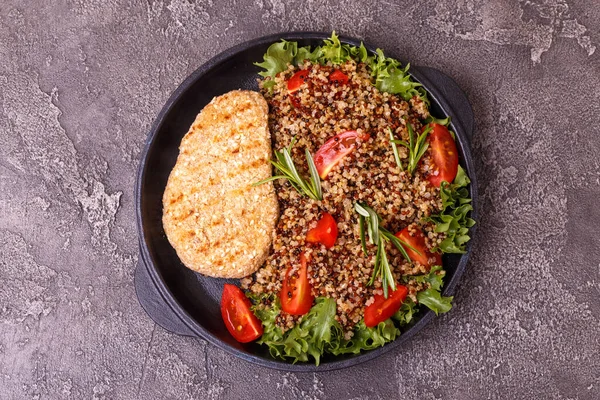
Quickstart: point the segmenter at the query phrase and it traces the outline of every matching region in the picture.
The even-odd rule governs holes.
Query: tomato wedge
[[[355,149],[357,139],[368,140],[370,135],[366,134],[361,134],[356,131],[345,131],[331,138],[320,147],[313,157],[317,170],[321,178],[325,179],[327,175],[333,167],[339,163],[341,159]]]
[[[337,83],[341,85],[348,83],[349,79],[349,78],[346,74],[341,71],[336,69],[329,76],[329,81],[332,83]]]
[[[261,337],[263,333],[263,327],[261,321],[255,316],[251,310],[251,305],[250,301],[245,295],[241,289],[231,284],[225,284],[221,300],[221,314],[226,327],[229,332],[238,342],[245,343],[255,340]]]
[[[411,260],[419,263],[425,266],[442,265],[441,254],[437,253],[432,253],[428,251],[425,241],[425,237],[419,228],[413,236],[411,236],[407,227],[394,235],[404,242],[416,249],[420,254],[405,246],[403,246]]]
[[[322,217],[317,223],[316,227],[308,231],[306,238],[306,241],[310,243],[321,243],[327,247],[328,249],[334,246],[338,234],[338,230],[336,222],[334,218],[328,212],[324,212]]]
[[[304,253],[300,253],[300,270],[291,275],[292,266],[288,268],[280,294],[280,298],[282,310],[293,315],[303,315],[307,313],[312,306],[313,300],[310,283],[308,279],[307,265],[308,261]]]
[[[382,295],[374,295],[374,302],[365,308],[364,317],[364,322],[367,327],[373,327],[386,320],[396,313],[400,308],[408,293],[407,287],[401,285],[397,285],[397,289],[389,294],[387,299]]]
[[[433,169],[428,177],[429,182],[436,187],[440,187],[442,181],[452,182],[456,176],[458,169],[458,151],[454,139],[446,127],[436,123],[432,123],[433,131],[429,134],[428,139],[431,150],[433,161]]]
[[[306,80],[308,78],[309,72],[310,71],[304,70],[299,70],[288,80],[287,84],[288,94],[291,94],[299,90],[301,86]]]

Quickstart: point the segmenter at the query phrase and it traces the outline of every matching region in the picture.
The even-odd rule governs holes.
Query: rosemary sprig
[[[405,146],[409,152],[408,172],[412,174],[417,167],[419,161],[427,149],[429,145],[426,140],[427,134],[432,130],[431,125],[427,125],[421,134],[415,137],[415,134],[412,126],[407,120],[406,124],[409,136],[409,143],[401,140],[389,140],[393,144],[399,144]]]
[[[365,204],[361,204],[357,202],[354,206],[355,210],[359,215],[359,222],[361,243],[365,256],[367,253],[365,227],[369,237],[369,242],[377,247],[374,266],[374,271],[368,284],[372,285],[377,277],[380,277],[385,298],[388,298],[388,286],[392,291],[396,290],[396,285],[385,249],[385,242],[390,241],[401,253],[408,262],[412,263],[404,247],[407,247],[419,254],[420,252],[405,242],[400,240],[389,231],[380,225],[381,219],[377,213],[371,208]]]
[[[291,150],[296,141],[294,136],[289,146],[281,151],[274,151],[276,160],[269,160],[273,165],[281,174],[253,183],[252,186],[257,186],[273,180],[282,179],[287,179],[290,183],[299,193],[307,196],[315,200],[322,200],[322,191],[320,178],[312,157],[308,149],[304,149],[310,175],[309,181],[300,176],[291,156]]]

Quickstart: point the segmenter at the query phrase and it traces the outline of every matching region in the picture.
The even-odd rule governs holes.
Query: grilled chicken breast
[[[269,251],[278,214],[278,205],[272,182],[252,188],[252,183],[271,177],[271,141],[268,126],[268,104],[258,92],[236,90],[214,98],[200,113],[181,142],[180,151],[176,164],[171,173],[163,197],[163,226],[168,239],[183,263],[192,270],[211,277],[240,278],[253,273],[264,263]]]

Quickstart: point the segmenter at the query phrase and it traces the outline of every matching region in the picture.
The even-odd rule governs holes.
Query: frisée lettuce
[[[296,66],[306,60],[316,63],[338,65],[353,60],[359,63],[365,63],[369,68],[375,86],[381,91],[400,95],[404,100],[408,100],[416,96],[429,105],[426,92],[420,83],[414,81],[408,71],[411,65],[402,66],[399,61],[385,56],[381,49],[377,49],[375,55],[370,55],[363,43],[358,47],[340,42],[339,38],[334,31],[329,39],[324,40],[323,45],[313,48],[309,46],[299,47],[297,42],[292,42],[283,40],[273,44],[269,47],[263,57],[263,62],[254,64],[265,70],[258,73],[266,79],[263,84],[265,88],[271,89],[275,84],[274,77],[279,73],[286,70],[288,64]]]
[[[263,323],[264,333],[257,343],[267,345],[272,358],[287,359],[294,363],[314,361],[316,365],[320,364],[322,355],[329,353],[334,355],[349,354],[357,354],[364,350],[371,350],[396,339],[400,332],[391,320],[387,320],[372,328],[366,327],[363,321],[356,325],[351,339],[344,339],[342,330],[339,324],[335,319],[336,311],[336,299],[322,297],[318,298],[309,312],[303,316],[293,328],[283,332],[276,324],[276,319],[281,310],[278,298],[274,296],[260,296],[248,295],[256,304],[252,309],[254,313]],[[265,297],[269,297],[270,302],[269,306],[260,305]]]

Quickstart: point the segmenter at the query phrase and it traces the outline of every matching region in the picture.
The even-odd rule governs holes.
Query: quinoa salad
[[[417,320],[423,311],[430,309],[437,314],[450,311],[452,298],[441,295],[445,273],[441,256],[446,253],[464,253],[469,229],[475,222],[467,216],[471,210],[468,189],[469,179],[459,164],[458,153],[448,119],[440,119],[430,114],[427,92],[407,74],[408,68],[379,51],[369,55],[364,46],[356,47],[341,43],[335,34],[320,47],[311,48],[284,41],[272,45],[265,55],[259,82],[260,90],[269,105],[269,125],[273,150],[273,177],[255,184],[273,181],[281,213],[274,232],[272,249],[265,264],[252,275],[241,280],[241,286],[256,327],[253,339],[268,348],[272,357],[289,361],[321,363],[322,358],[371,350],[392,341]]]

